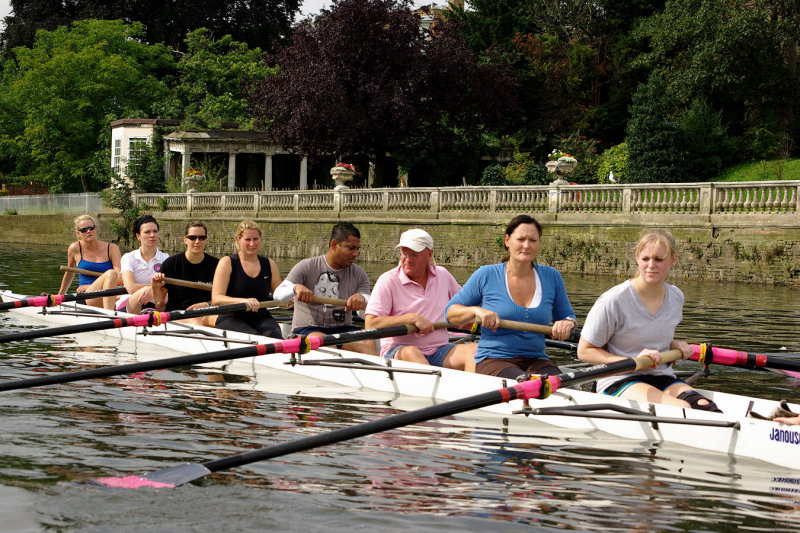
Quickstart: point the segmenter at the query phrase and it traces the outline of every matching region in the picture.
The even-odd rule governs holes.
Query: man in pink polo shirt
[[[477,344],[473,343],[459,344],[448,344],[449,337],[446,329],[433,330],[433,322],[444,321],[444,310],[451,297],[461,289],[452,275],[444,268],[436,265],[433,259],[433,238],[423,229],[412,229],[403,233],[397,246],[400,250],[400,261],[397,267],[381,275],[374,286],[366,310],[366,325],[367,329],[413,324],[419,329],[420,333],[381,339],[381,355],[385,357],[475,372],[474,356]]]

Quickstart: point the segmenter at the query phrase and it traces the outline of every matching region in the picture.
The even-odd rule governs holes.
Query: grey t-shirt
[[[301,284],[312,290],[315,296],[321,296],[346,300],[355,293],[369,294],[370,290],[369,278],[363,268],[355,264],[336,271],[328,265],[324,255],[302,260],[293,267],[285,279],[293,284]],[[292,325],[292,329],[309,326],[334,327],[352,324],[352,314],[344,311],[343,307],[334,306],[326,304],[307,304],[295,300]]]
[[[631,281],[629,280],[608,290],[597,300],[588,314],[580,336],[593,345],[600,347],[615,355],[634,358],[645,348],[654,349],[662,352],[668,350],[677,326],[681,321],[684,298],[682,291],[673,285],[665,284],[666,289],[664,301],[656,314],[651,313],[643,304]],[[598,379],[596,389],[600,392],[610,385],[633,374],[629,373]],[[646,369],[639,372],[657,375],[675,375],[671,364],[662,364],[655,368]]]

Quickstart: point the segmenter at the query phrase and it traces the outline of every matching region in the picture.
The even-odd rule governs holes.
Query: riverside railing
[[[771,181],[767,182],[650,184],[569,185],[476,187],[410,188],[237,192],[164,194],[136,194],[135,201],[154,211],[179,211],[195,217],[227,215],[282,219],[337,218],[359,220],[456,220],[501,221],[513,214],[528,213],[546,220],[592,224],[652,221],[656,223],[729,223],[732,216],[743,221],[750,218],[780,226],[798,224],[798,196],[800,181]]]
[[[94,213],[99,212],[102,208],[102,200],[99,193],[72,193],[67,194],[26,195],[12,196],[0,196],[0,214],[38,215],[49,214],[71,214]]]

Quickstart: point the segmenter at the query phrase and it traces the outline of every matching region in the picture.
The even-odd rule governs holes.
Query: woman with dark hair
[[[164,282],[165,277],[195,282],[211,283],[219,260],[215,257],[205,253],[208,236],[208,231],[204,223],[199,221],[191,221],[186,226],[183,240],[186,248],[185,252],[173,255],[164,261],[161,271],[153,276],[151,285],[155,304],[158,311],[190,310],[203,308],[211,306],[211,294],[209,290],[172,285],[165,287]],[[217,314],[201,317],[189,318],[182,321],[200,325],[215,326]]]
[[[158,249],[159,225],[155,218],[150,215],[144,215],[135,221],[133,229],[135,238],[141,243],[141,247],[122,256],[121,263],[121,272],[123,283],[129,295],[123,296],[117,303],[117,309],[135,314],[139,313],[143,307],[155,307],[151,285],[151,281],[154,274],[161,271],[162,264],[169,256]]]
[[[560,371],[547,357],[543,335],[498,327],[501,319],[540,324],[553,324],[553,338],[561,340],[567,338],[577,323],[561,276],[556,269],[535,263],[540,244],[541,225],[529,215],[518,215],[507,225],[504,236],[504,247],[509,253],[502,263],[480,267],[470,278],[459,293],[451,299],[445,311],[446,318],[450,323],[461,324],[479,319],[483,327],[475,358],[476,372],[514,379],[523,373],[538,374],[556,374]]]
[[[259,255],[262,242],[262,230],[254,221],[244,220],[238,225],[235,238],[238,253],[220,259],[214,275],[212,291],[212,301],[214,305],[225,305],[243,303],[247,304],[247,310],[219,316],[216,323],[218,328],[282,339],[279,325],[267,310],[259,308],[260,300],[271,300],[273,292],[282,281],[276,264],[272,259]]]

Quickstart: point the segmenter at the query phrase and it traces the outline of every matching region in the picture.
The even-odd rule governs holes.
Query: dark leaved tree
[[[394,157],[403,169],[409,170],[421,159],[429,159],[437,147],[448,148],[448,140],[469,138],[473,143],[484,129],[496,127],[515,114],[515,82],[510,70],[487,61],[479,62],[457,35],[444,27],[432,36],[422,31],[406,0],[335,0],[333,7],[314,20],[301,23],[292,35],[292,43],[270,58],[279,68],[279,74],[251,87],[251,110],[269,130],[274,141],[315,158],[327,155],[367,157],[376,163],[377,185],[381,184],[381,174],[388,152]],[[460,180],[461,169],[452,168],[433,181]]]

